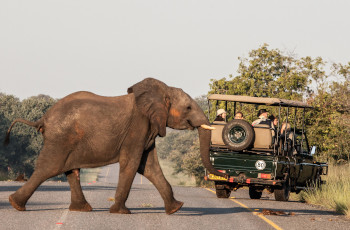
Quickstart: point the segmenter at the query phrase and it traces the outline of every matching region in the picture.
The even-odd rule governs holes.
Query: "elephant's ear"
[[[169,110],[170,106],[170,101],[168,93],[168,86],[162,82],[152,78],[147,78],[142,81],[128,88],[128,93],[134,93],[135,98],[137,106],[144,115],[149,118],[151,125],[152,132],[157,132],[155,133],[162,137],[166,135],[166,124]]]

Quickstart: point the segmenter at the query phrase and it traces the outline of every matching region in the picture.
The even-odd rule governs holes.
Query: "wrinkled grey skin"
[[[7,134],[6,142],[9,143],[9,136],[12,126],[17,122],[22,122],[37,128],[42,134],[44,138],[44,145],[38,157],[34,173],[24,185],[9,197],[10,204],[18,210],[23,211],[28,200],[40,184],[46,180],[62,173],[66,173],[71,190],[71,201],[70,210],[79,211],[92,211],[91,207],[83,195],[79,179],[79,168],[86,168],[97,167],[119,162],[120,166],[119,180],[115,196],[115,202],[110,209],[110,213],[131,213],[125,205],[134,178],[137,172],[143,175],[155,185],[164,201],[166,214],[173,214],[184,204],[174,198],[172,189],[163,174],[158,161],[155,145],[155,139],[158,135],[162,137],[166,135],[166,127],[182,130],[198,128],[202,161],[205,167],[213,174],[224,176],[212,167],[209,160],[209,150],[211,131],[199,127],[204,124],[209,126],[209,122],[201,109],[191,97],[178,88],[170,87],[155,79],[147,78],[129,88],[127,95],[115,97],[107,97],[99,96],[89,92],[77,92],[67,96],[59,101],[37,122],[31,122],[20,119],[13,122]]]

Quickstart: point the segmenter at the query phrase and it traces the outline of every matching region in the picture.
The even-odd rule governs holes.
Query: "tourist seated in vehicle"
[[[274,129],[274,126],[271,120],[269,119],[268,118],[268,111],[265,109],[260,109],[257,114],[258,118],[257,120],[253,121],[252,126],[255,126],[259,124],[265,124],[269,125],[269,127]]]
[[[281,136],[285,136],[286,134],[288,135],[291,131],[291,127],[289,123],[283,122],[281,127],[280,134]]]
[[[217,111],[217,115],[214,121],[226,121],[226,116],[227,114],[225,110],[224,109],[220,109],[218,110]]]
[[[278,118],[273,115],[271,115],[267,118],[271,120],[273,125],[274,125],[275,129],[278,125]]]
[[[244,119],[243,113],[241,112],[237,112],[235,115],[234,119]]]
[[[280,133],[281,147],[283,147],[283,150],[289,154],[291,154],[292,147],[294,136],[292,130],[291,132],[291,127],[289,123],[285,122],[283,122],[281,128]]]
[[[267,118],[270,120],[271,120],[273,127],[274,131],[273,129],[274,133],[273,133],[275,137],[275,138],[278,136],[274,134],[277,134],[278,132],[277,133],[278,129],[277,131],[278,123],[278,118],[273,115],[271,115]],[[277,140],[274,140],[274,144],[275,142]]]
[[[281,127],[280,134],[280,139],[288,139],[293,140],[294,136],[294,135],[291,129],[291,125],[289,123],[283,122]]]

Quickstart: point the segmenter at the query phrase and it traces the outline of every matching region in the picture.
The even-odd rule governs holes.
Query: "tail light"
[[[265,179],[271,179],[271,174],[269,174],[259,173],[258,176],[258,178]]]

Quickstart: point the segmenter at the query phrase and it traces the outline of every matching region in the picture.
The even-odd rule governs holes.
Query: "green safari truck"
[[[278,114],[275,118],[277,119],[277,124],[273,126],[273,121],[268,119],[258,124],[251,125],[251,123],[244,119],[233,119],[229,121],[212,121],[211,126],[215,128],[212,132],[210,151],[211,156],[210,159],[212,164],[216,169],[229,175],[228,178],[221,177],[207,173],[204,179],[215,182],[216,194],[218,198],[228,198],[231,192],[243,187],[249,187],[249,195],[251,199],[260,199],[262,195],[262,191],[265,189],[274,194],[276,201],[288,201],[290,192],[294,192],[298,193],[302,190],[318,186],[322,183],[321,176],[326,175],[328,171],[328,164],[315,161],[313,156],[316,150],[316,146],[310,147],[306,136],[305,123],[305,109],[312,109],[312,107],[302,102],[275,98],[269,98],[229,95],[214,94],[208,96],[208,100],[209,112],[214,108],[216,112],[217,106],[210,105],[225,105],[225,111],[230,105],[236,115],[238,104],[242,110],[244,104],[254,104],[246,110],[252,112],[252,108],[258,108],[262,106],[266,108],[273,107]]]

